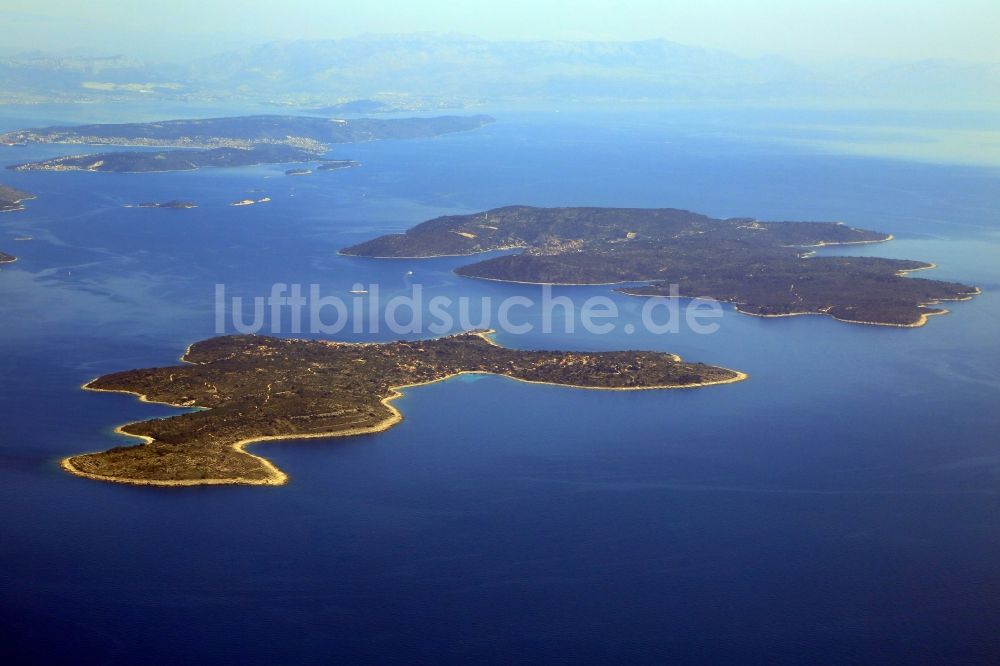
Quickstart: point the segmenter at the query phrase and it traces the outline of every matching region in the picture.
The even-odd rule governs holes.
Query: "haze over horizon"
[[[792,5],[781,0],[711,0],[697,4],[643,0],[625,3],[602,0],[583,2],[557,0],[540,7],[527,0],[465,5],[458,12],[453,4],[442,0],[414,4],[395,0],[362,4],[318,3],[308,0],[290,0],[280,5],[226,0],[210,3],[179,0],[167,6],[145,0],[128,3],[94,2],[83,5],[62,0],[8,0],[0,14],[7,28],[2,53],[35,52],[86,55],[121,54],[138,59],[180,61],[247,45],[274,41],[342,39],[370,34],[424,33],[468,35],[492,41],[638,41],[659,39],[751,57],[774,55],[807,62],[866,59],[905,61],[936,59],[987,62],[1000,61],[994,28],[1000,21],[1000,4],[982,0],[964,0],[946,5],[928,0],[901,2],[890,0],[835,2],[812,0]]]

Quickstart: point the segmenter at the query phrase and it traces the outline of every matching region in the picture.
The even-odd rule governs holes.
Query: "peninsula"
[[[476,129],[495,120],[488,116],[446,116],[425,118],[373,119],[364,118],[349,120],[301,116],[259,115],[254,116],[165,121],[148,123],[104,124],[51,127],[21,130],[0,134],[0,143],[22,144],[35,143],[135,146],[160,148],[155,151],[124,151],[64,156],[37,162],[8,166],[17,171],[71,171],[149,172],[190,170],[206,167],[235,167],[269,164],[320,162],[318,170],[332,170],[357,165],[349,160],[331,160],[322,158],[332,144],[392,139],[423,138]]]
[[[98,480],[150,485],[242,484],[275,485],[286,482],[286,475],[265,459],[245,451],[248,444],[262,440],[351,436],[383,431],[400,422],[403,416],[391,404],[403,388],[438,381],[462,373],[493,373],[528,382],[551,383],[584,388],[618,390],[682,388],[737,382],[747,377],[743,373],[699,363],[686,363],[673,354],[646,351],[584,352],[521,351],[498,346],[489,337],[491,331],[474,331],[432,340],[365,344],[243,336],[217,337],[193,344],[183,356],[184,365],[121,372],[100,377],[83,386],[88,390],[133,393],[145,401],[198,409],[164,419],[153,419],[121,426],[117,432],[144,440],[145,444],[117,447],[104,452],[70,456],[61,462],[65,471]]]
[[[924,325],[928,316],[948,312],[931,306],[947,300],[968,300],[980,290],[960,283],[906,277],[906,273],[935,267],[926,262],[870,257],[813,256],[812,248],[828,245],[873,243],[891,240],[892,235],[850,227],[838,222],[764,222],[751,218],[716,219],[688,211],[673,209],[581,208],[542,208],[512,206],[474,214],[441,217],[423,223],[402,234],[387,235],[342,250],[343,254],[378,258],[456,256],[503,250],[520,251],[462,266],[454,272],[467,277],[536,284],[620,284],[618,292],[639,296],[671,296],[670,285],[677,285],[680,296],[709,298],[732,303],[742,313],[770,317],[823,313],[845,322],[909,327]]]

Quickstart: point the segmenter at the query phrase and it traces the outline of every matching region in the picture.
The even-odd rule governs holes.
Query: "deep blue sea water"
[[[39,194],[25,212],[0,215],[0,248],[21,258],[0,272],[0,633],[0,652],[20,663],[668,663],[995,663],[1000,654],[1000,461],[1000,169],[815,152],[791,141],[698,129],[651,112],[534,114],[513,111],[481,131],[428,140],[340,146],[333,154],[362,161],[361,168],[290,179],[282,166],[167,174],[0,173],[0,181]],[[91,482],[59,471],[60,457],[124,443],[111,430],[120,423],[176,413],[123,395],[86,393],[79,384],[105,372],[174,363],[190,342],[214,335],[214,285],[224,283],[232,294],[266,295],[273,282],[315,284],[345,294],[355,282],[376,283],[389,295],[421,283],[427,296],[538,296],[537,287],[464,280],[450,273],[463,259],[379,261],[337,256],[341,247],[433,217],[516,203],[544,205],[673,206],[720,216],[837,220],[896,234],[893,243],[824,251],[933,260],[940,268],[920,275],[978,284],[985,293],[916,330],[846,325],[821,316],[762,320],[726,310],[717,334],[500,334],[500,343],[524,348],[659,349],[749,372],[747,383],[683,391],[599,393],[471,375],[405,392],[402,425],[372,437],[259,444],[253,448],[291,475],[286,487],[155,489]],[[0,129],[85,117],[77,109],[0,108]],[[637,323],[642,301],[596,287],[556,289],[576,299],[599,294],[613,298],[627,322]],[[0,147],[2,165],[66,153],[66,146]],[[123,208],[124,202],[194,199],[201,207],[187,211]],[[227,206],[258,187],[272,202],[245,208]],[[396,337],[384,330],[340,338],[374,340]],[[90,117],[115,119],[112,109],[83,110]]]

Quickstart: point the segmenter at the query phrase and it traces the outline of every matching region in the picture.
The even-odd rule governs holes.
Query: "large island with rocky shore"
[[[837,222],[765,222],[750,218],[716,219],[681,209],[543,208],[512,206],[475,214],[441,217],[423,223],[402,234],[387,235],[342,250],[343,254],[384,258],[416,258],[449,255],[468,255],[516,248],[519,252],[460,266],[455,272],[466,277],[535,284],[619,284],[618,292],[640,296],[706,297],[733,303],[740,312],[774,318],[802,314],[825,314],[845,322],[907,327],[922,326],[930,315],[948,312],[932,306],[946,300],[967,300],[980,291],[975,287],[953,282],[905,277],[906,273],[935,267],[927,262],[871,257],[815,256],[811,248],[827,245],[863,244],[892,240],[889,234],[856,228]]]
[[[174,149],[151,151],[119,151],[62,156],[41,161],[12,165],[6,168],[17,171],[80,171],[126,173],[189,171],[202,168],[221,167],[229,168],[270,164],[300,163],[318,159],[316,153],[298,148],[277,144],[267,144],[248,148]]]
[[[743,373],[715,366],[685,362],[673,354],[646,351],[586,352],[523,351],[498,346],[489,338],[490,331],[475,331],[432,340],[370,344],[343,343],[250,336],[215,337],[192,345],[183,357],[184,365],[121,372],[97,378],[83,387],[90,390],[133,393],[147,401],[194,409],[176,416],[119,426],[119,433],[143,439],[145,444],[118,447],[99,453],[75,455],[62,460],[64,470],[92,479],[145,485],[180,486],[211,484],[279,485],[287,481],[286,475],[267,460],[244,450],[247,445],[262,440],[350,436],[378,432],[397,424],[403,417],[391,404],[402,388],[438,381],[462,373],[493,373],[528,382],[549,383],[583,388],[613,390],[685,388],[737,382],[747,377]]]
[[[155,147],[152,151],[120,151],[70,155],[9,166],[17,171],[85,171],[140,172],[180,171],[209,167],[231,167],[318,162],[317,170],[334,170],[356,165],[352,161],[323,158],[331,145],[380,140],[423,138],[476,129],[495,121],[486,115],[377,119],[360,118],[351,120],[305,116],[256,115],[218,118],[173,120],[145,123],[100,124],[26,129],[0,134],[0,144],[29,144],[34,143]]]

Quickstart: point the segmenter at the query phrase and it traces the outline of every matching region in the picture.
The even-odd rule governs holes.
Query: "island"
[[[36,198],[33,194],[0,184],[0,212],[11,212],[24,210],[23,201]]]
[[[402,414],[391,404],[405,388],[442,380],[464,373],[492,373],[523,381],[593,389],[622,390],[685,388],[737,382],[747,377],[741,372],[699,363],[684,362],[674,354],[644,351],[584,352],[523,351],[501,347],[490,338],[491,331],[472,331],[437,339],[366,344],[242,335],[211,338],[191,345],[183,356],[184,365],[120,372],[99,377],[84,385],[87,390],[132,393],[144,400],[193,410],[171,417],[147,420],[118,427],[117,432],[143,440],[144,444],[116,447],[103,452],[74,455],[61,461],[66,471],[95,480],[162,486],[221,484],[276,485],[286,483],[288,476],[267,460],[245,451],[248,444],[260,441],[361,435],[383,431],[401,422]]]
[[[135,207],[142,208],[175,209],[187,209],[196,208],[197,204],[191,202],[179,200],[171,200],[166,202],[145,202],[137,204]],[[133,207],[130,205],[126,205],[126,207]]]
[[[465,277],[524,283],[577,285],[616,284],[621,293],[645,297],[662,296],[703,297],[731,303],[742,313],[767,317],[822,313],[844,322],[905,327],[921,327],[929,316],[948,312],[932,306],[944,301],[966,300],[981,292],[977,288],[959,283],[907,277],[906,273],[935,267],[927,262],[870,257],[818,256],[810,248],[832,245],[872,243],[892,240],[892,235],[853,227],[837,222],[765,222],[750,218],[718,219],[679,209],[579,208],[546,208],[511,206],[474,214],[440,217],[421,224],[402,234],[386,235],[342,250],[341,254],[382,258],[460,256],[502,250],[519,251],[458,267],[455,272]]]
[[[286,176],[303,176],[308,175],[313,173],[312,169],[304,168],[295,168],[284,171]]]
[[[254,205],[260,203],[266,203],[271,201],[271,198],[267,196],[256,199],[250,199],[248,198],[235,201],[230,203],[231,206],[239,207],[244,206],[249,206]]]
[[[319,171],[331,171],[338,170],[360,166],[360,163],[353,160],[326,160],[317,165],[316,170]]]
[[[347,120],[308,116],[256,115],[216,118],[172,120],[143,123],[98,124],[27,129],[0,134],[0,143],[42,143],[197,148],[214,148],[225,147],[248,148],[261,145],[280,144],[321,152],[330,144],[364,142],[378,140],[423,138],[477,129],[496,120],[486,115],[377,119],[363,118]]]
[[[153,151],[122,151],[59,157],[38,162],[13,165],[8,168],[20,171],[64,171],[73,170],[127,172],[182,171],[206,167],[234,167],[319,161],[332,166],[319,168],[325,170],[353,166],[349,160],[327,160],[322,158],[332,144],[394,139],[423,138],[476,129],[495,121],[486,115],[385,119],[362,118],[349,120],[302,116],[258,115],[254,116],[162,121],[149,123],[99,124],[18,130],[0,135],[0,142],[138,146],[159,148]]]
[[[12,255],[2,252],[0,252],[0,264],[12,263],[16,261],[16,257]]]
[[[127,173],[189,171],[207,167],[240,167],[267,164],[296,163],[317,159],[314,152],[279,144],[265,144],[250,148],[186,149],[148,151],[124,151],[64,156],[36,162],[11,165],[6,168],[18,171],[85,171]]]

